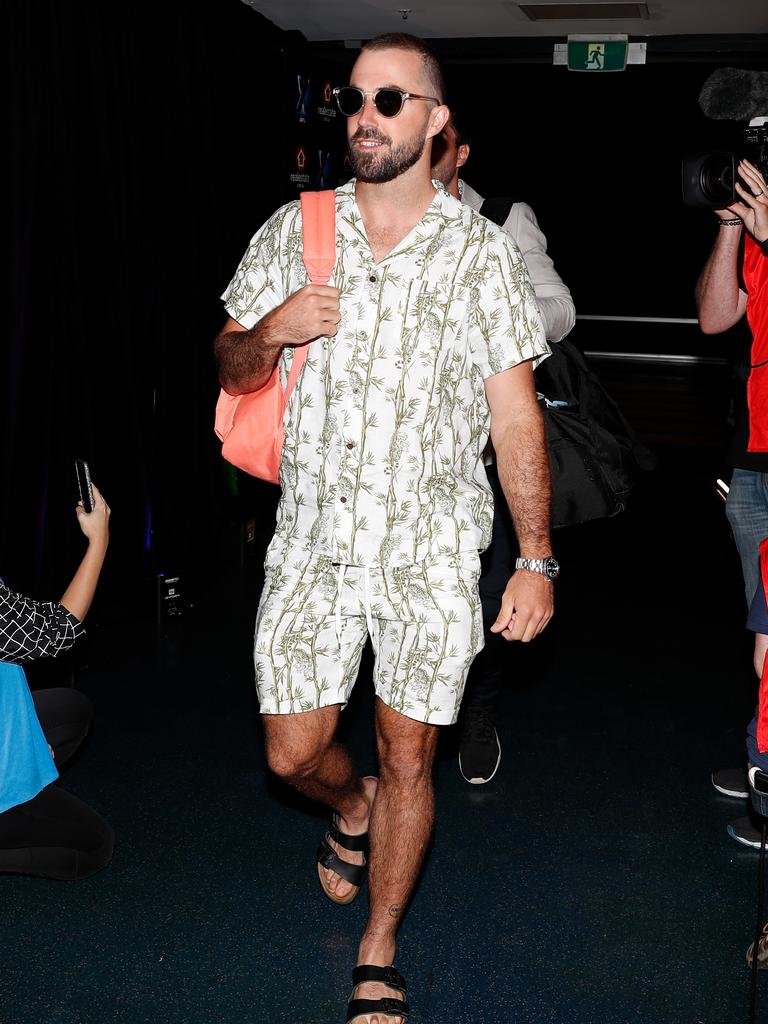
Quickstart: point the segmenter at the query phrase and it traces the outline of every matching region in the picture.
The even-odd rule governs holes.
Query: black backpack
[[[614,515],[623,510],[633,486],[638,469],[651,470],[657,466],[656,456],[638,440],[617,404],[607,392],[581,351],[568,338],[551,345],[552,354],[537,367],[534,374],[545,423],[552,480],[552,527],[559,527]],[[513,200],[505,198],[484,200],[479,213],[502,225],[509,215]]]

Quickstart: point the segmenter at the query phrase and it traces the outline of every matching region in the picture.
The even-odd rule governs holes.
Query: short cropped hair
[[[361,48],[361,53],[366,51],[388,49],[396,49],[415,53],[421,57],[425,72],[435,96],[443,104],[446,94],[446,85],[441,65],[436,55],[421,38],[405,33],[388,33],[373,38],[365,42]]]

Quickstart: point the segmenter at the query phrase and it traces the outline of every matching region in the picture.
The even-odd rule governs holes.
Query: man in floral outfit
[[[263,387],[277,363],[285,380],[295,346],[313,341],[286,414],[277,528],[267,554],[255,639],[256,674],[270,768],[304,794],[333,808],[334,818],[317,856],[322,889],[338,904],[354,899],[369,869],[370,909],[360,947],[347,1020],[376,1024],[407,1018],[404,978],[393,968],[397,928],[421,865],[433,822],[432,767],[439,725],[455,722],[469,665],[484,641],[478,590],[479,553],[489,544],[493,507],[482,458],[490,434],[527,567],[512,575],[495,629],[508,639],[532,640],[553,614],[552,582],[541,568],[550,557],[548,460],[531,369],[549,350],[524,261],[506,234],[449,195],[430,175],[430,144],[449,118],[439,63],[419,39],[395,34],[367,42],[351,73],[351,86],[337,90],[337,103],[347,119],[354,180],[337,190],[337,261],[332,286],[309,285],[301,260],[301,216],[298,202],[281,208],[254,237],[223,297],[229,319],[215,343],[221,384],[232,395]],[[369,635],[374,646],[379,779],[358,777],[334,734]]]

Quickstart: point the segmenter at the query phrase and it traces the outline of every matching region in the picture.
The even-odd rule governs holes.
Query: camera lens
[[[723,158],[722,154],[714,154],[708,161],[703,164],[700,174],[700,186],[705,197],[711,202],[717,205],[727,205],[732,201],[734,184],[734,169],[732,161]]]
[[[734,202],[735,158],[734,153],[721,151],[716,152],[693,154],[684,158],[682,168],[683,201],[690,206],[702,208],[716,209],[728,207]]]

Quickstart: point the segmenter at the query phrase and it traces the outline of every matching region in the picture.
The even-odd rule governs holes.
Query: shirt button
[[[376,283],[377,281],[377,276],[373,274],[369,277],[370,284],[371,283]]]
[[[352,450],[355,446],[353,442],[348,442],[346,446],[348,448],[346,449]]]
[[[347,499],[346,497],[341,497],[340,500],[341,503],[346,503]]]

